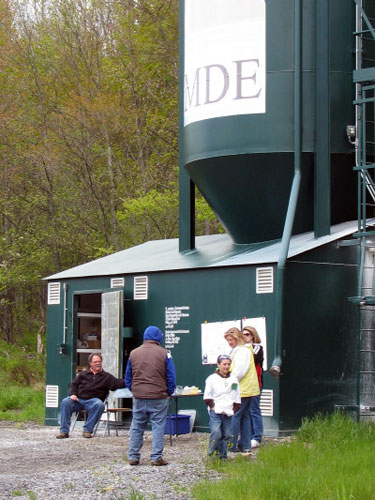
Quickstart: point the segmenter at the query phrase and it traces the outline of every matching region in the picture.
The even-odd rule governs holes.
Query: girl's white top
[[[224,414],[228,416],[233,416],[233,403],[241,403],[240,393],[238,379],[231,373],[229,377],[225,378],[215,372],[206,379],[205,388],[203,399],[212,399],[214,402],[214,406],[213,411],[218,414]]]

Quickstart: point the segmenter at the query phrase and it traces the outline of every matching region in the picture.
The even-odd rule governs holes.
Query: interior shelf
[[[101,353],[101,349],[77,349],[76,352],[79,353]]]
[[[96,318],[101,318],[101,313],[97,313],[83,312],[77,312],[77,317]]]

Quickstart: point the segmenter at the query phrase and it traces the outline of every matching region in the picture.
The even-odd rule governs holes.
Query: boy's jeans
[[[211,432],[209,442],[209,455],[213,455],[216,451],[219,459],[227,459],[227,450],[228,444],[230,440],[231,434],[231,423],[232,417],[222,414],[217,414],[211,409],[209,414],[210,418],[210,430]]]

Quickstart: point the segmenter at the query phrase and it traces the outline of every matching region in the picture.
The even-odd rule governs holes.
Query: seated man
[[[101,354],[91,354],[88,358],[90,369],[79,373],[70,385],[69,396],[61,401],[60,412],[61,423],[60,432],[56,437],[58,439],[64,439],[69,437],[69,431],[72,413],[83,409],[87,411],[88,417],[83,428],[83,437],[87,438],[91,438],[94,427],[99,420],[105,408],[104,402],[109,390],[114,390],[125,387],[125,383],[123,379],[119,379],[108,373],[102,369],[102,358]]]

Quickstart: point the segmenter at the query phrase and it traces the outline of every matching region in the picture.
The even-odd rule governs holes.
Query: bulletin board
[[[216,366],[218,356],[221,354],[229,354],[230,350],[228,343],[224,338],[224,334],[229,328],[234,327],[241,329],[241,320],[234,320],[232,321],[227,321],[201,324],[201,335],[202,357],[202,364],[215,364]]]
[[[229,354],[231,349],[223,334],[231,327],[235,327],[241,330],[246,326],[251,326],[255,327],[261,339],[264,353],[264,358],[263,369],[267,371],[266,317],[256,317],[254,318],[243,318],[242,320],[238,320],[215,322],[206,322],[201,324],[201,334],[202,364],[206,364],[209,365],[217,363],[217,359],[220,354]]]

